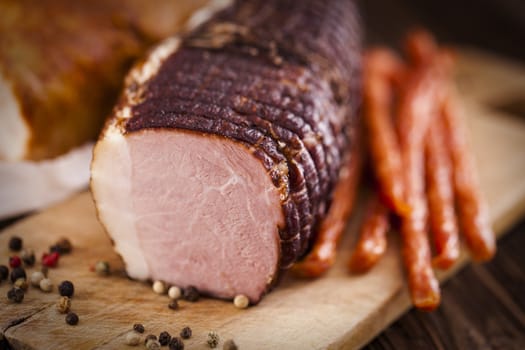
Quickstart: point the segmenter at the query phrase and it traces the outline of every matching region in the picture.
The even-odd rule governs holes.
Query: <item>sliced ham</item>
[[[227,299],[243,293],[255,304],[275,282],[280,271],[289,267],[307,252],[329,207],[343,159],[352,155],[359,87],[360,34],[355,5],[352,1],[339,0],[277,1],[237,1],[182,39],[173,38],[160,45],[129,73],[122,96],[95,147],[91,186],[100,218],[124,261],[130,276],[137,279],[159,279],[182,287],[195,286],[203,293]]]

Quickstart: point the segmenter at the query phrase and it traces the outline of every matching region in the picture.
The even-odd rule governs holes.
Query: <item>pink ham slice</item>
[[[175,129],[149,130],[123,135],[115,128],[110,128],[96,146],[92,172],[92,190],[97,203],[100,217],[111,234],[117,251],[125,261],[131,277],[141,279],[151,278],[182,286],[194,285],[202,292],[221,298],[232,298],[238,294],[243,294],[256,303],[278,272],[280,251],[279,230],[284,221],[278,192],[261,163],[241,144],[223,138]]]

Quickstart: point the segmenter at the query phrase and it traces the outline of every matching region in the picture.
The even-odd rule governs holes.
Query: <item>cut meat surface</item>
[[[124,260],[130,277],[141,279],[160,279],[183,287],[193,285],[206,294],[227,299],[243,293],[255,304],[270,289],[282,269],[286,269],[308,252],[332,203],[334,187],[340,175],[343,159],[351,160],[353,156],[359,78],[360,38],[355,5],[352,1],[334,0],[326,1],[252,0],[238,1],[180,40],[175,38],[160,45],[140,64],[129,73],[122,96],[96,146],[92,166],[92,190],[100,218]]]

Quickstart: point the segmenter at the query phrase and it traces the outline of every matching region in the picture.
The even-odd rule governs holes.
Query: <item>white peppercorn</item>
[[[161,349],[161,345],[159,341],[151,339],[152,340],[148,340],[146,344],[146,348],[149,350],[159,350]]]
[[[64,314],[68,312],[71,306],[71,302],[70,298],[66,296],[63,296],[59,298],[57,302],[56,307],[59,312]]]
[[[28,288],[28,284],[25,278],[20,278],[16,280],[14,284],[14,287],[22,289],[24,292],[27,291]]]
[[[241,294],[236,296],[235,297],[233,302],[235,306],[236,307],[240,309],[244,309],[247,308],[249,304],[249,300],[247,296]]]
[[[176,300],[176,299],[180,299],[182,295],[182,290],[177,286],[171,286],[168,291],[168,294],[169,298]]]
[[[160,294],[165,294],[166,292],[166,286],[164,282],[159,280],[158,280],[154,282],[152,288],[155,293]]]
[[[41,280],[45,278],[44,274],[40,271],[36,271],[31,274],[31,284],[36,287],[39,287],[40,285]]]
[[[39,285],[40,289],[45,292],[51,292],[52,288],[53,290],[53,285],[52,281],[48,278],[44,278],[40,281]]]
[[[139,345],[141,342],[141,337],[139,333],[132,331],[131,331],[127,333],[125,337],[125,343],[126,345],[135,346]]]

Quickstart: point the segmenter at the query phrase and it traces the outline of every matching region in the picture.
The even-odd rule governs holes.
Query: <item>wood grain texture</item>
[[[410,306],[395,240],[391,239],[390,249],[384,258],[372,272],[364,276],[349,276],[345,269],[345,262],[348,258],[359,219],[351,220],[336,266],[323,278],[312,281],[295,280],[285,276],[280,286],[257,306],[246,310],[237,310],[228,302],[205,299],[194,304],[181,302],[181,310],[175,311],[167,309],[168,297],[155,295],[147,284],[129,281],[122,271],[122,265],[96,219],[93,204],[87,192],[63,204],[21,221],[8,228],[0,236],[0,261],[5,261],[8,255],[7,242],[10,236],[16,234],[25,238],[26,246],[34,248],[38,256],[61,236],[70,238],[75,248],[71,255],[63,257],[58,268],[49,271],[55,285],[64,279],[71,279],[77,286],[72,309],[80,315],[80,323],[75,327],[67,326],[62,315],[55,310],[54,304],[58,297],[56,289],[49,295],[31,287],[22,304],[8,304],[4,298],[9,286],[5,283],[0,285],[0,329],[11,346],[16,349],[63,349],[122,348],[124,335],[135,322],[143,322],[149,333],[157,334],[164,330],[177,334],[184,325],[192,326],[195,336],[186,343],[187,348],[205,349],[206,331],[217,330],[223,339],[232,338],[244,349],[263,348],[311,349],[326,348],[356,348],[364,344]],[[515,120],[484,106],[482,96],[492,96],[488,90],[501,91],[497,85],[510,79],[521,89],[521,82],[525,83],[523,70],[507,65],[508,69],[501,69],[490,60],[471,53],[462,56],[458,77],[467,107],[473,147],[476,152],[483,188],[491,205],[495,228],[500,234],[525,211],[525,182],[522,175],[525,171],[525,123]],[[117,272],[106,278],[95,275],[89,268],[96,260],[109,260]],[[466,291],[459,303],[469,303],[468,284],[462,286]],[[459,268],[468,256],[463,254],[461,263],[451,272],[439,276],[443,280]],[[420,344],[422,349],[428,341],[429,337],[423,337]]]

